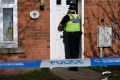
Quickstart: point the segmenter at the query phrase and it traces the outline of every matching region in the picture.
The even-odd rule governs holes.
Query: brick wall
[[[11,54],[10,53],[0,54],[1,61],[2,60],[10,61],[23,60],[28,60],[45,59],[49,59],[50,51],[50,8],[50,4],[48,0],[44,0],[45,2],[45,10],[43,11],[40,10],[40,3],[38,1],[40,0],[31,0],[32,2],[31,4],[30,0],[18,0],[18,27],[19,33],[18,31],[19,37],[18,37],[19,42],[18,45],[19,43],[19,48],[20,48],[24,51],[17,53],[15,51],[15,55],[14,52]],[[39,11],[40,13],[40,17],[36,20],[31,19],[29,15],[29,14],[32,9],[35,9]],[[8,50],[7,48],[6,50]]]
[[[18,12],[19,22],[18,20],[19,24],[19,46],[22,46],[23,47],[25,51],[24,54],[26,55],[26,59],[28,60],[41,59],[49,59],[50,47],[50,20],[50,4],[48,0],[45,0],[45,5],[46,3],[45,10],[43,11],[40,10],[40,3],[34,0],[33,0],[33,4],[32,2],[31,4],[29,0],[23,0],[21,1],[19,0],[19,5],[18,5],[19,7],[18,11],[20,12]],[[36,20],[32,20],[29,16],[29,12],[33,9],[35,9],[39,11],[40,13],[40,17]]]
[[[7,61],[12,61],[29,60],[45,59],[49,59],[50,51],[50,8],[50,4],[48,0],[45,0],[45,5],[46,3],[45,10],[43,11],[41,11],[39,7],[40,5],[38,1],[37,0],[33,0],[33,3],[30,3],[30,0],[18,0],[18,27],[19,33],[18,31],[19,35],[18,39],[19,41],[19,48],[22,48],[23,52],[17,53],[12,53],[12,54],[10,53],[0,54],[0,60]],[[24,71],[32,70],[30,69],[1,69],[0,72],[1,72],[0,75],[5,75],[5,74],[9,75],[14,74],[12,75],[16,74],[20,74],[26,72]],[[32,20],[29,15],[29,12],[33,9],[35,9],[39,11],[41,15],[40,16],[37,20]]]
[[[102,24],[107,25],[111,25],[113,27],[112,46],[111,48],[103,48],[103,53],[104,57],[119,56],[120,56],[120,29],[120,14],[119,16],[120,10],[120,1],[118,0],[85,0],[85,50],[84,54],[85,52],[85,57],[99,57],[99,50],[97,46],[97,41],[98,37],[97,39],[98,31],[97,26]],[[104,19],[104,23],[101,22],[101,19]]]

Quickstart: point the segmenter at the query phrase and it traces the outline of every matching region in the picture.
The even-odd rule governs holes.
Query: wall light
[[[45,5],[45,4],[44,0],[40,0],[40,10],[43,11],[44,11]]]

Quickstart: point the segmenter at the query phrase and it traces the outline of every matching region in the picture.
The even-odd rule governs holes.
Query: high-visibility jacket
[[[80,20],[78,16],[78,14],[69,14],[67,15],[71,18],[70,19],[66,24],[65,29],[64,27],[64,31],[69,32],[76,32],[80,31]]]

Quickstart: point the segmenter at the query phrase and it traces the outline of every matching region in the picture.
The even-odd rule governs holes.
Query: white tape
[[[66,59],[62,60],[42,60],[41,65],[40,67],[42,68],[46,68],[53,67],[51,68],[58,67],[80,67],[81,66],[82,67],[87,66],[91,66],[91,64],[90,59]]]

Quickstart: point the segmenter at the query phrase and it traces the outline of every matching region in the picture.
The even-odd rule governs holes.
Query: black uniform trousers
[[[63,35],[63,39],[65,50],[65,58],[68,59],[72,59],[79,58],[79,53],[80,41],[82,33],[80,31],[78,32],[65,32],[64,30]]]

